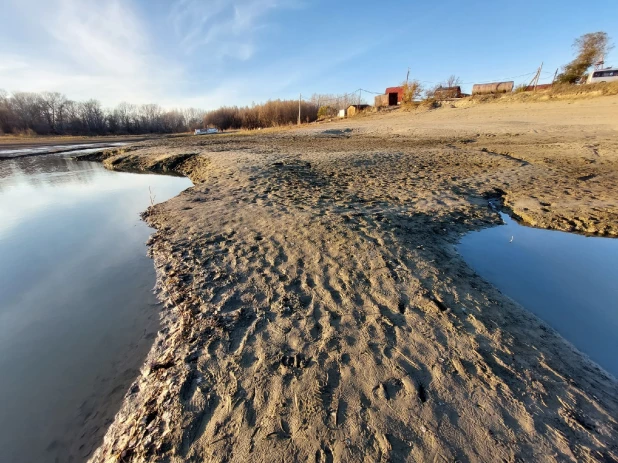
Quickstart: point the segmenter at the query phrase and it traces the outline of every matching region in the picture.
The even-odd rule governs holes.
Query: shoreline
[[[160,297],[168,303],[162,314],[162,328],[141,375],[134,383],[103,444],[90,461],[104,461],[114,455],[133,462],[175,458],[251,460],[267,454],[287,459],[352,460],[362,457],[402,460],[435,457],[473,459],[599,460],[616,458],[618,384],[539,319],[498,292],[468,268],[453,247],[463,233],[499,223],[498,214],[486,206],[500,181],[525,178],[518,169],[545,165],[531,154],[499,156],[491,147],[470,149],[468,139],[411,135],[402,140],[364,132],[360,126],[349,138],[322,137],[316,129],[271,135],[145,143],[97,156],[108,169],[173,170],[188,176],[196,186],[144,213],[144,220],[156,230],[148,244],[154,260]],[[541,228],[562,228],[615,237],[614,201],[602,217],[575,206],[542,206],[531,210],[530,197],[513,190],[504,202],[515,212]],[[498,176],[486,183],[460,176],[493,168]],[[498,135],[490,142],[498,147],[511,138]],[[565,147],[545,146],[547,154]],[[540,189],[552,187],[550,175]]]

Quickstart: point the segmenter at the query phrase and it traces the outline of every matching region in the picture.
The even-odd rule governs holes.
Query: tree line
[[[120,134],[175,133],[188,131],[202,126],[204,111],[195,108],[166,110],[155,104],[136,105],[127,103],[122,103],[111,109],[103,108],[100,102],[93,99],[85,101],[74,101],[57,92],[44,92],[40,93],[20,92],[10,94],[0,89],[0,134],[12,134],[31,133],[43,135],[97,135]]]
[[[243,107],[231,106],[226,106],[205,113],[203,120],[206,127],[211,126],[221,130],[236,129],[253,129],[283,126],[297,123],[299,115],[299,100],[272,100],[262,104]],[[300,112],[301,122],[312,122],[317,119],[318,109],[317,104],[311,101],[300,101]]]

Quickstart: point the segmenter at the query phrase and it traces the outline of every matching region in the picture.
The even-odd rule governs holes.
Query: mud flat
[[[618,236],[618,167],[617,96],[573,101],[472,105],[376,116],[281,133],[224,135],[160,140],[93,155],[111,170],[177,171],[190,177],[195,186],[169,201],[148,209],[143,216],[157,231],[149,241],[164,302],[163,325],[147,361],[92,461],[507,461],[618,461],[618,382],[563,340],[554,330],[480,278],[463,261],[453,247],[464,233],[501,223],[498,214],[488,206],[488,200],[498,198],[527,225],[605,236]]]

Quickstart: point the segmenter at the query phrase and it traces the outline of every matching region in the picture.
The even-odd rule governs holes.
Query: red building
[[[385,90],[385,93],[388,97],[388,105],[391,106],[396,105],[401,103],[403,99],[403,87],[390,87]]]
[[[401,103],[403,99],[403,87],[390,87],[386,89],[386,90],[384,95],[377,95],[375,98],[375,107],[395,106]]]

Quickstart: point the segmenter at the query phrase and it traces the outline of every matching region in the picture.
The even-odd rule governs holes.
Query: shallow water
[[[149,186],[159,202],[174,196],[192,184],[187,178],[110,172],[97,163],[79,162],[54,155],[39,156],[0,161],[0,460],[13,462],[84,461],[97,445],[119,407],[123,396],[137,374],[159,326],[159,307],[152,290],[155,280],[153,263],[146,255],[145,241],[152,232],[138,217],[150,204]]]
[[[57,151],[61,151],[64,157],[65,155],[79,152],[82,153],[92,152],[107,148],[123,146],[127,144],[126,142],[116,142],[114,143],[91,143],[67,145],[58,145],[30,146],[23,148],[18,148],[4,149],[0,145],[0,157],[15,157],[26,156]]]
[[[500,215],[506,224],[470,233],[463,237],[457,248],[468,264],[482,277],[493,284],[502,292],[545,321],[576,347],[609,372],[618,378],[618,239],[589,237],[568,233],[521,226],[504,213]]]

